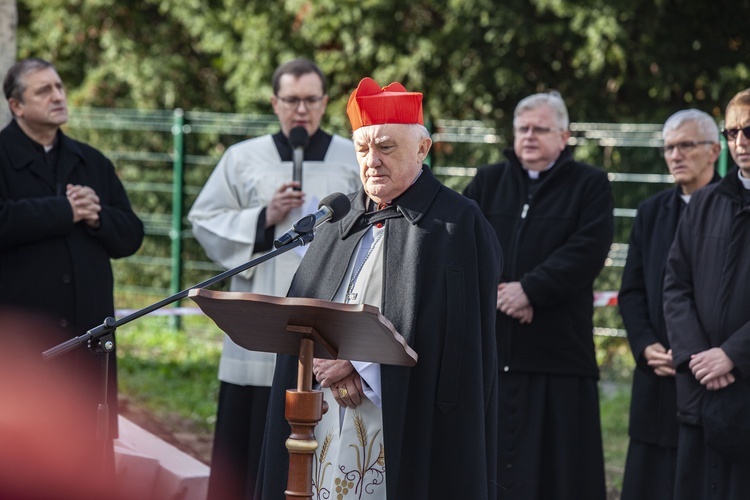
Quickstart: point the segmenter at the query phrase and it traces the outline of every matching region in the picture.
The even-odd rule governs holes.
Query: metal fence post
[[[723,135],[720,135],[720,141],[721,149],[718,161],[718,165],[717,170],[720,176],[723,177],[726,175],[728,167],[728,145],[726,140]]]
[[[184,111],[179,108],[174,110],[172,131],[173,141],[172,219],[169,236],[171,241],[171,282],[170,289],[172,294],[178,293],[181,289],[182,261],[181,257],[182,249],[182,228],[183,210],[184,174]],[[181,319],[179,315],[173,315],[170,321],[173,328],[177,329],[181,328]],[[175,307],[179,306],[180,302],[175,302]]]

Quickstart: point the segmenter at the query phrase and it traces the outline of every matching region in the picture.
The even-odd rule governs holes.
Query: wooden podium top
[[[364,304],[342,304],[318,299],[277,297],[243,292],[225,292],[202,289],[191,289],[187,295],[236,343],[249,350],[295,355],[299,354],[300,339],[304,337],[314,338],[314,358],[339,359],[374,362],[385,364],[412,366],[416,364],[418,356],[395,329],[388,319],[381,315],[377,307]]]

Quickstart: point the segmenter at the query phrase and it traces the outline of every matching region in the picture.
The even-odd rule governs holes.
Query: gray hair
[[[559,92],[553,90],[548,92],[533,94],[522,99],[517,105],[514,112],[514,124],[516,118],[521,114],[527,111],[533,110],[545,105],[549,107],[553,112],[558,126],[563,129],[568,129],[569,125],[569,115],[565,104]]]
[[[413,132],[415,135],[417,139],[431,138],[429,131],[424,125],[419,124],[414,124],[412,128]]]
[[[22,97],[26,87],[24,76],[30,73],[43,70],[49,68],[56,70],[53,64],[45,60],[38,58],[29,58],[16,62],[8,71],[4,79],[3,86],[4,94],[7,100],[13,98],[22,103]]]
[[[707,113],[696,109],[687,109],[676,112],[668,118],[664,124],[662,131],[662,139],[666,139],[666,134],[679,128],[687,122],[692,122],[696,123],[701,139],[719,142],[719,128],[714,118]]]

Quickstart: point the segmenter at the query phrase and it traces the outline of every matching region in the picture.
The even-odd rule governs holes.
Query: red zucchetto
[[[372,78],[366,77],[361,80],[356,90],[350,95],[347,106],[347,113],[351,123],[353,131],[363,126],[383,124],[424,124],[422,105],[422,94],[417,92],[408,92],[401,83],[395,82],[381,88]]]

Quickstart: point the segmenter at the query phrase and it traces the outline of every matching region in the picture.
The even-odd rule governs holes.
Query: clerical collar
[[[745,178],[747,177],[742,176],[742,172],[739,168],[738,171],[738,177],[745,190],[750,190],[750,178]]]
[[[556,159],[555,161],[551,162],[548,166],[540,171],[532,170],[529,169],[524,166],[524,171],[525,169],[527,173],[529,178],[533,180],[537,180],[543,172],[545,172],[551,169],[555,164]]]
[[[59,141],[58,136],[56,134],[51,144],[47,145],[42,144],[31,138],[27,136],[34,148],[41,153],[48,153],[52,150],[57,146]]]
[[[332,136],[319,128],[316,132],[309,137],[308,145],[304,151],[304,161],[324,161],[330,144],[332,140]],[[282,161],[292,161],[293,152],[288,139],[280,130],[278,133],[272,135],[273,140]]]

